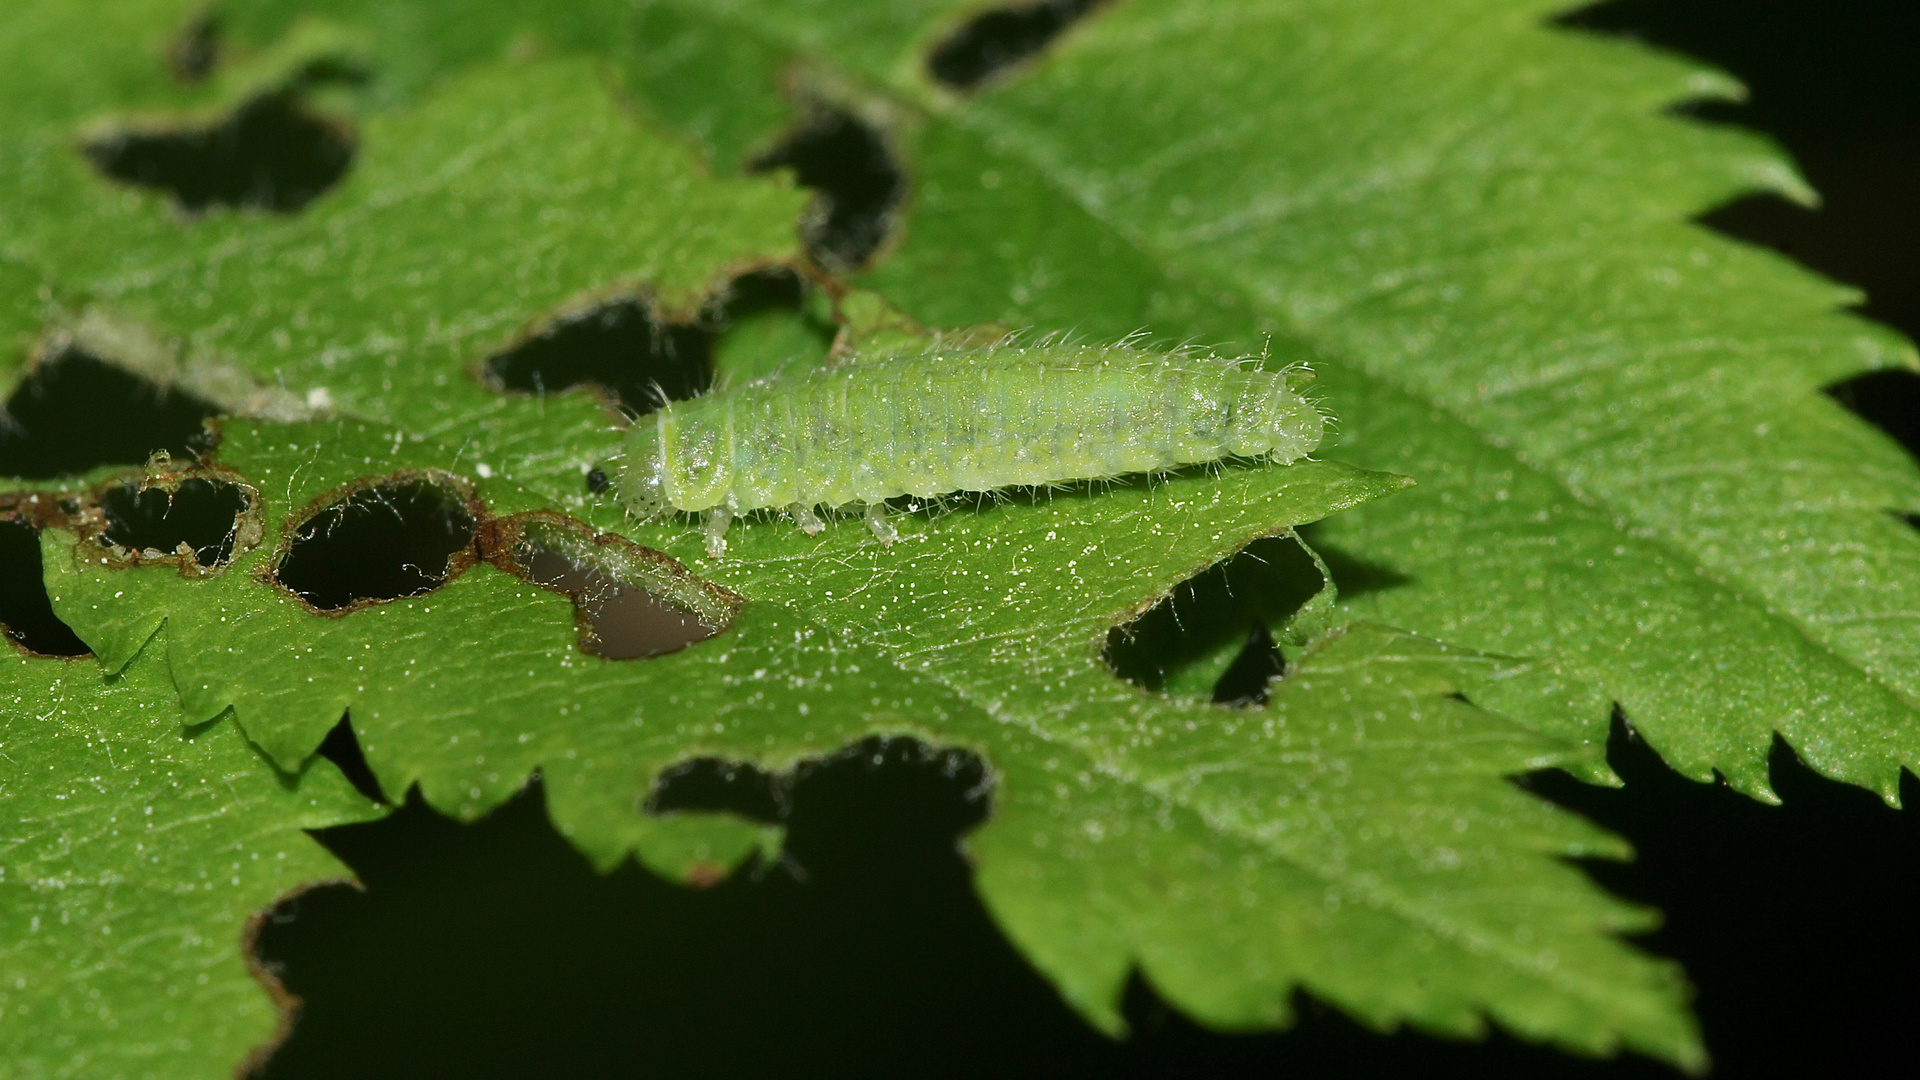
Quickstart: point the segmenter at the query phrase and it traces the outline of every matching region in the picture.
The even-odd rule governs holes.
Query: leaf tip
[[[1758,161],[1746,170],[1748,179],[1761,190],[1778,196],[1805,209],[1818,209],[1822,203],[1821,195],[1788,160],[1772,155]]]

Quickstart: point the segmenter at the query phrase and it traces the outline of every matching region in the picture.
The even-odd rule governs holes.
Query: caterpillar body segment
[[[1238,457],[1289,463],[1308,455],[1321,441],[1326,418],[1299,391],[1309,375],[1300,370],[1266,372],[1255,361],[1186,354],[1162,354],[1118,346],[1007,348],[926,354],[860,362],[759,381],[687,401],[671,402],[637,424],[628,441],[620,491],[630,510],[641,516],[706,511],[708,550],[718,558],[735,513],[783,507],[809,535],[825,527],[814,508],[864,508],[867,524],[884,543],[894,538],[882,504],[889,498],[1049,484],[1156,471]]]

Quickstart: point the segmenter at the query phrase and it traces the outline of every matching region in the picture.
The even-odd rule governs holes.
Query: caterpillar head
[[[1284,464],[1307,457],[1319,446],[1325,436],[1327,418],[1314,403],[1305,399],[1290,389],[1278,389],[1269,405],[1273,417],[1268,431],[1272,440],[1269,453],[1273,460]]]
[[[1241,405],[1244,413],[1231,447],[1234,454],[1246,457],[1264,457],[1283,465],[1310,455],[1323,439],[1326,419],[1314,404],[1283,383],[1271,383],[1264,393],[1242,400]]]
[[[620,495],[630,512],[643,519],[657,518],[671,512],[673,508],[667,498],[665,462],[657,439],[643,441],[636,439],[630,447],[620,480]]]

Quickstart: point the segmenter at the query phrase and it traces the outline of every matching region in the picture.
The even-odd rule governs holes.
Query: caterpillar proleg
[[[1305,457],[1320,443],[1326,418],[1299,392],[1309,373],[1263,371],[1257,359],[1156,353],[1123,345],[1006,347],[924,354],[850,363],[762,380],[665,406],[639,422],[628,438],[620,492],[629,509],[640,516],[706,511],[708,551],[719,557],[732,516],[757,509],[784,508],[809,535],[825,527],[815,507],[863,510],[868,525],[884,544],[895,539],[883,502],[889,498],[1049,484],[1156,471],[1232,458],[1263,458],[1283,464]]]

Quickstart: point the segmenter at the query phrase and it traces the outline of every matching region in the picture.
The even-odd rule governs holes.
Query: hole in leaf
[[[204,80],[212,71],[218,59],[219,45],[219,28],[217,18],[209,12],[193,16],[171,42],[168,51],[168,67],[173,76],[181,82],[194,83]]]
[[[199,212],[213,206],[248,207],[289,214],[301,208],[342,179],[351,161],[355,146],[343,126],[305,109],[291,90],[262,95],[247,102],[223,121],[210,127],[148,132],[122,132],[87,143],[84,151],[102,173],[117,180],[170,193],[187,212]]]
[[[643,298],[623,297],[554,320],[518,344],[492,357],[485,365],[487,381],[502,390],[539,395],[558,393],[583,384],[601,388],[627,416],[647,415],[668,401],[691,399],[713,387],[718,373],[736,384],[794,366],[818,364],[827,355],[837,330],[831,319],[812,309],[809,282],[789,268],[771,267],[741,275],[716,295],[693,322],[666,322]]]
[[[431,479],[412,476],[363,487],[321,508],[295,529],[275,574],[279,583],[319,610],[332,611],[431,592],[472,563],[477,518],[461,493]]]
[[[1227,702],[1265,700],[1266,679],[1252,684],[1259,672],[1275,670],[1277,656],[1268,657],[1255,643],[1260,637],[1269,651],[1274,643],[1267,626],[1284,626],[1325,584],[1304,546],[1286,536],[1258,540],[1238,554],[1175,586],[1169,595],[1139,617],[1110,631],[1104,659],[1120,677],[1153,692]]]
[[[45,587],[38,529],[26,521],[0,519],[0,621],[7,636],[23,648],[38,655],[54,657],[77,657],[90,655],[90,650],[54,613]]]
[[[990,811],[992,776],[979,756],[961,749],[932,747],[913,738],[870,736],[826,758],[801,763],[792,774],[786,850],[809,872],[830,867],[844,859],[844,847],[833,839],[830,829],[862,830],[890,834],[905,846],[962,836],[985,821]],[[894,820],[888,807],[914,810]]]
[[[673,652],[722,632],[726,625],[711,626],[707,617],[658,597],[640,586],[623,582],[592,564],[549,549],[536,547],[522,557],[529,580],[572,596],[583,623],[582,649],[590,654],[616,660],[648,657]]]
[[[810,256],[822,267],[842,273],[861,268],[880,247],[891,229],[893,213],[906,194],[906,178],[879,132],[849,112],[817,105],[811,117],[784,140],[750,165],[751,172],[791,167],[801,185],[818,191],[818,204],[804,230]]]
[[[1268,700],[1271,681],[1284,675],[1285,662],[1265,622],[1256,620],[1239,652],[1216,681],[1212,690],[1212,699],[1215,703],[1239,706],[1264,704]]]
[[[817,366],[826,359],[838,330],[830,318],[809,309],[808,302],[813,297],[807,281],[789,268],[773,267],[737,277],[707,315],[715,335],[712,346],[713,366],[718,379],[733,385],[785,371]]]
[[[636,298],[619,298],[585,312],[560,318],[521,343],[491,358],[486,365],[488,380],[502,389],[539,395],[554,394],[585,383],[601,387],[628,416],[646,415],[667,401],[688,399],[706,391],[711,384],[711,333],[694,326],[662,323],[648,303]]]
[[[1897,441],[1911,454],[1920,459],[1920,374],[1901,370],[1885,370],[1863,375],[1828,388],[1828,393],[1841,404]]]
[[[225,565],[233,555],[242,514],[250,507],[246,491],[239,484],[204,478],[179,480],[177,487],[126,485],[107,489],[99,496],[99,506],[107,522],[101,540],[131,552],[158,552],[161,556],[184,554],[183,545],[201,567]]]
[[[1005,68],[1038,54],[1068,27],[1100,5],[1105,0],[1042,0],[1038,2],[1018,4],[985,12],[968,21],[933,50],[928,59],[928,70],[936,80],[956,90],[972,90]]]
[[[597,534],[577,520],[553,512],[541,511],[487,520],[475,544],[480,557],[503,570],[568,596],[573,601],[583,651],[617,661],[670,653],[723,632],[731,624],[742,598],[695,576],[672,557],[612,534]]]
[[[336,766],[358,793],[372,801],[383,804],[390,804],[371,769],[351,725],[350,714],[343,714],[341,720],[330,730],[315,752]]]
[[[1493,1029],[1480,1042],[1445,1038],[1405,1026],[1383,1033],[1304,993],[1291,997],[1296,1019],[1286,1031],[1248,1034],[1208,1030],[1168,1005],[1137,975],[1127,983],[1125,1042],[1097,1034],[1005,940],[979,902],[954,826],[976,814],[969,780],[910,759],[873,768],[865,753],[813,771],[791,791],[787,845],[805,880],[774,865],[699,891],[669,884],[629,864],[598,875],[551,825],[538,783],[484,819],[465,825],[433,813],[415,795],[387,819],[317,833],[365,885],[314,888],[278,906],[255,945],[305,1005],[288,1041],[262,1068],[268,1080],[370,1075],[571,1076],[867,1075],[904,1062],[916,1076],[1208,1077],[1357,1076],[1673,1078],[1672,1067],[1629,1054],[1609,1061],[1579,1057]],[[1909,974],[1920,957],[1920,830],[1911,811],[1893,812],[1863,791],[1814,776],[1788,754],[1777,756],[1773,782],[1787,805],[1768,808],[1726,789],[1680,779],[1643,748],[1622,761],[1617,734],[1609,756],[1626,788],[1594,788],[1548,772],[1524,783],[1627,837],[1639,854],[1631,863],[1584,862],[1613,888],[1668,913],[1654,946],[1683,959],[1720,1077],[1872,1075],[1907,1052],[1920,986]],[[1906,804],[1920,803],[1920,786],[1907,779]]]
[[[1318,522],[1301,527],[1298,531],[1305,543],[1320,555],[1342,598],[1349,598],[1403,586],[1412,582],[1413,578],[1389,566],[1368,561],[1351,555],[1321,538]]]
[[[144,464],[154,452],[164,450],[176,458],[191,458],[213,445],[203,421],[219,412],[216,406],[178,388],[165,388],[72,346],[52,350],[28,373],[6,403],[7,422],[0,426],[0,474],[40,479],[80,473],[104,465]]]
[[[930,752],[911,740],[868,740],[792,778],[786,813],[788,859],[698,890],[666,883],[630,863],[601,876],[552,828],[539,782],[480,821],[466,826],[433,813],[415,795],[383,821],[317,833],[365,885],[311,890],[282,905],[262,927],[255,948],[304,1002],[298,1025],[262,1072],[270,1078],[382,1075],[552,1076],[842,1074],[850,1061],[914,1062],[911,1072],[976,1076],[1116,1058],[1116,1045],[1083,1022],[1005,940],[978,899],[956,840],[984,817],[983,770],[970,755]]]
[[[807,294],[807,282],[801,275],[786,267],[776,266],[750,272],[734,278],[718,299],[719,318],[715,321],[724,329],[770,311],[799,311]]]
[[[708,758],[702,758],[680,764],[662,775],[647,802],[646,811],[658,814],[681,812],[725,812],[768,824],[783,821],[789,808],[786,795],[778,779],[750,765]]]

